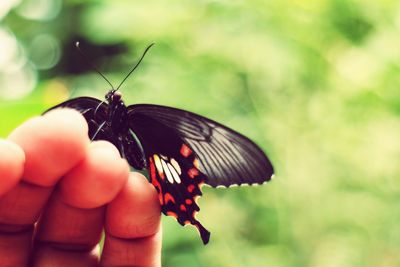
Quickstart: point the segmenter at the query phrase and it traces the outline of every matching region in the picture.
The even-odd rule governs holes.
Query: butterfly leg
[[[104,121],[98,128],[91,138],[91,141],[95,140],[95,139],[98,134],[102,129],[106,123],[106,121]]]
[[[104,100],[98,104],[94,111],[93,116],[95,119],[96,117],[97,112],[100,107],[101,106],[106,102]]]

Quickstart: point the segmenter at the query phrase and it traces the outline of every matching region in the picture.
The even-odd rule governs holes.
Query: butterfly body
[[[127,116],[128,116],[127,110],[126,106],[122,100],[122,95],[118,92],[111,90],[106,95],[106,100],[108,103],[109,108],[108,111],[108,118],[107,123],[108,125],[116,135],[122,134],[126,134],[128,130]]]

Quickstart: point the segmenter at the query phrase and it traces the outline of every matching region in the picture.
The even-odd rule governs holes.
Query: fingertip
[[[43,115],[42,117],[52,121],[58,122],[60,119],[65,122],[74,124],[74,126],[78,125],[81,128],[79,132],[84,133],[86,137],[87,136],[88,130],[88,125],[83,115],[78,111],[74,109],[70,108],[56,108],[58,109],[51,110]]]
[[[69,109],[57,109],[50,112],[41,117],[35,117],[22,124],[11,133],[8,139],[18,144],[24,151],[26,158],[25,168],[23,178],[25,181],[42,186],[53,186],[63,174],[68,171],[80,161],[86,153],[87,148],[90,142],[87,133],[87,124],[83,117],[79,112]]]
[[[61,109],[56,109],[49,112],[42,116],[42,122],[44,125],[44,130],[48,131],[48,135],[54,136],[57,143],[63,145],[62,148],[67,152],[65,156],[65,160],[68,161],[71,154],[76,155],[78,152],[82,157],[86,152],[86,150],[90,143],[90,140],[88,134],[88,126],[87,122],[81,113],[76,110],[67,108],[63,108]]]
[[[25,155],[22,149],[16,144],[10,141],[4,140],[0,140],[0,179],[0,195],[1,195],[8,191],[18,183],[22,176],[24,169],[25,159]]]
[[[160,230],[161,211],[157,194],[155,189],[142,174],[134,172],[130,174],[128,181],[115,199],[109,204],[107,208],[105,229],[110,235],[120,238],[140,238],[153,235]]]
[[[118,150],[111,144],[107,142],[102,141],[92,143],[85,158],[60,181],[60,192],[62,197],[65,202],[75,207],[88,209],[99,207],[108,203],[118,194],[128,179],[129,173],[129,166],[126,160],[120,158]]]
[[[107,141],[103,140],[95,140],[97,141],[93,141],[90,145],[90,148],[93,149],[105,149],[112,153],[117,157],[121,158],[120,155],[119,150],[111,143]]]

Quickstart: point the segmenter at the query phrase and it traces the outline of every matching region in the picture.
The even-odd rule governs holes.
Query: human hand
[[[7,140],[0,140],[0,266],[156,266],[160,266],[161,248],[160,207],[156,192],[143,175],[129,172],[128,162],[121,158],[116,148],[106,141],[90,142],[87,136],[87,124],[83,117],[76,111],[64,109],[50,112],[41,117],[31,119],[14,130]],[[104,248],[100,255],[99,243],[104,228],[105,232]]]

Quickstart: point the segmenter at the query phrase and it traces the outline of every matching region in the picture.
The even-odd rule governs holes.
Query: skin
[[[68,109],[60,109],[49,112],[43,116],[31,119],[14,130],[6,140],[0,140],[0,266],[141,266],[152,267],[161,266],[161,242],[160,207],[155,189],[141,174],[129,172],[129,166],[112,144],[104,141],[90,142],[87,135],[87,123],[78,112]],[[103,232],[105,237],[103,250],[101,254],[99,243]]]

